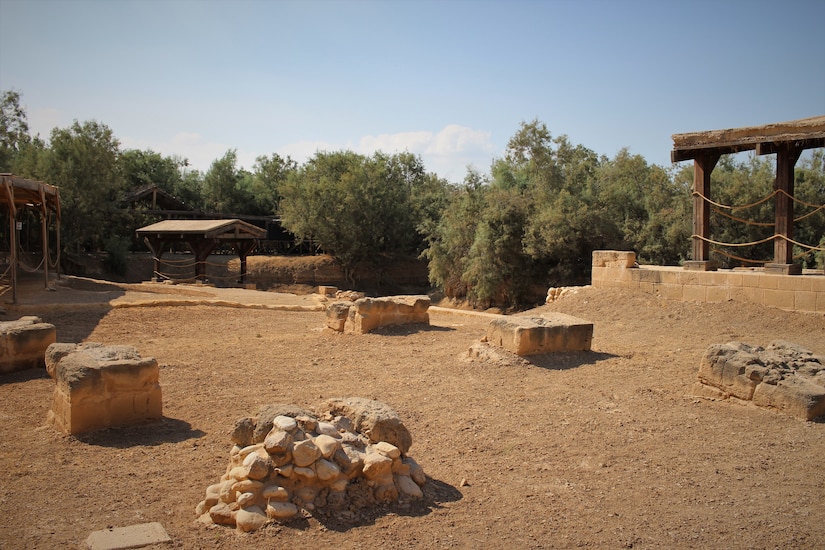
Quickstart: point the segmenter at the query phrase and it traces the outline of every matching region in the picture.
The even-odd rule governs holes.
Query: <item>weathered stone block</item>
[[[338,288],[334,286],[324,285],[318,285],[318,293],[326,297],[335,297],[338,291]]]
[[[812,420],[825,414],[825,357],[816,356],[810,351],[790,342],[776,341],[764,348],[738,342],[710,345],[700,364],[698,378],[701,383],[720,390],[722,398],[732,397],[751,402],[756,405],[777,410],[804,420]]]
[[[48,347],[56,341],[56,331],[54,325],[43,323],[40,318],[32,316],[25,316],[15,321],[0,322],[0,373],[5,373],[33,368],[42,368],[45,364],[45,353]]]
[[[326,314],[327,326],[332,329],[340,332],[344,331],[345,324],[348,316],[350,307],[353,304],[350,302],[335,302],[328,305],[326,309]]]
[[[597,250],[592,252],[592,267],[608,267],[631,268],[635,266],[636,262],[636,256],[635,252],[629,251]]]
[[[546,313],[539,317],[501,316],[491,321],[487,331],[487,341],[522,356],[553,352],[582,351],[589,351],[591,347],[593,328],[593,323],[560,313]]]
[[[58,429],[70,434],[76,434],[114,426],[129,425],[162,418],[162,396],[159,381],[159,366],[154,358],[141,358],[136,349],[129,346],[104,346],[100,344],[88,343],[79,345],[67,344],[53,344],[47,351],[47,370],[56,382],[51,411],[48,416],[48,422]]]
[[[352,303],[349,307],[343,331],[353,333],[367,333],[382,326],[422,323],[429,324],[429,315],[430,297],[423,295],[413,295],[411,296],[397,296],[374,298],[361,298]],[[332,326],[329,320],[331,315],[328,308],[328,325]]]

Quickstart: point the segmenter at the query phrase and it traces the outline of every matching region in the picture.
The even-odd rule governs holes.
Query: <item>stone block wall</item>
[[[704,271],[686,270],[677,266],[635,266],[635,253],[619,251],[594,251],[592,263],[592,285],[597,288],[626,288],[638,290],[670,299],[684,301],[718,302],[729,301],[752,303],[794,311],[825,312],[825,274],[818,272],[806,272],[802,275],[786,275],[766,273],[760,269]]]
[[[93,343],[79,344],[65,344],[59,343],[50,345],[46,352],[46,368],[49,374],[56,382],[51,409],[48,416],[48,423],[56,428],[69,434],[77,434],[114,426],[131,425],[162,418],[162,396],[159,381],[159,366],[154,358],[142,358],[132,346],[105,346]]]
[[[40,318],[32,316],[25,316],[15,321],[0,322],[0,373],[5,373],[33,368],[43,368],[45,364],[45,353],[47,348],[56,341],[56,331],[54,325],[42,322]]]
[[[361,298],[352,302],[334,302],[327,307],[327,326],[337,331],[363,334],[383,326],[423,323],[429,324],[429,314],[430,298],[425,295],[414,295],[410,296],[395,296],[375,298]]]

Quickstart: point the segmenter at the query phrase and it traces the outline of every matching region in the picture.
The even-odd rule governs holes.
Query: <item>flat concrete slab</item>
[[[92,532],[86,540],[87,547],[91,550],[115,550],[139,548],[153,544],[164,543],[170,543],[171,539],[166,532],[163,526],[158,522],[153,522],[125,527],[108,529]]]

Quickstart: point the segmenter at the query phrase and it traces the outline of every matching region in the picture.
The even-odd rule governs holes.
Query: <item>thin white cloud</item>
[[[490,166],[495,150],[491,140],[491,132],[478,130],[454,124],[445,127],[438,132],[423,131],[403,132],[390,134],[368,135],[359,139],[356,144],[335,144],[327,142],[300,141],[280,148],[277,153],[283,156],[288,155],[301,164],[318,151],[331,151],[350,149],[360,154],[369,155],[379,151],[390,154],[408,152],[421,156],[422,160],[427,171],[433,172],[453,182],[461,181],[466,173],[467,166],[472,166],[484,172]]]

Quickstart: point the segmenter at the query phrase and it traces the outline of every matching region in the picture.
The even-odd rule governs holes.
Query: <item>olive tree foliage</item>
[[[279,211],[284,227],[298,237],[311,241],[340,261],[350,281],[354,281],[355,271],[360,266],[382,267],[387,255],[408,253],[416,250],[422,241],[418,229],[438,216],[438,203],[446,184],[426,174],[420,158],[408,153],[389,155],[379,152],[369,157],[350,151],[318,152],[303,165],[290,173],[280,189]]]

